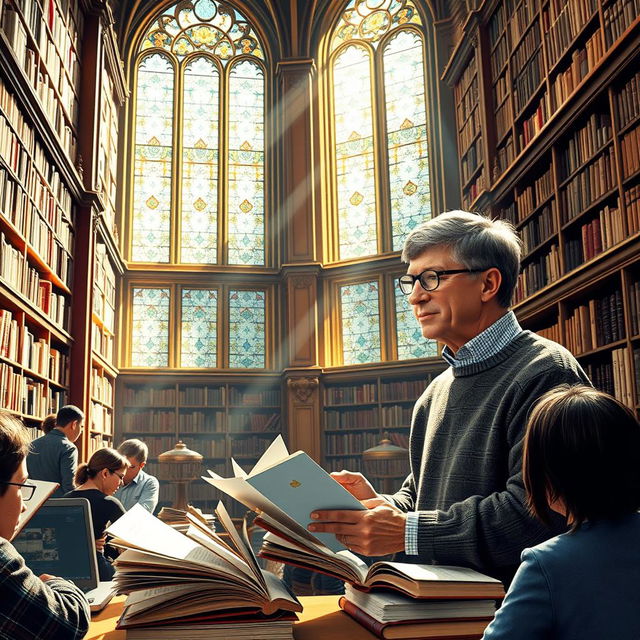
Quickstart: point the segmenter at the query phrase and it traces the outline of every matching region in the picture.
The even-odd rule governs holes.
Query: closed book
[[[412,620],[407,620],[385,623],[379,622],[342,596],[339,601],[339,606],[356,621],[379,638],[388,639],[408,639],[415,638],[435,640],[449,638],[463,639],[480,638],[492,618],[458,619]]]

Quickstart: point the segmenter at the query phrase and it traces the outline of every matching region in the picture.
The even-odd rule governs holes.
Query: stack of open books
[[[324,573],[353,585],[341,601],[341,608],[381,638],[479,638],[495,612],[495,600],[504,597],[504,589],[500,581],[469,569],[394,562],[377,562],[369,567],[360,558],[343,547],[332,534],[311,535],[306,529],[311,511],[319,509],[364,509],[363,505],[302,451],[289,455],[280,436],[273,443],[250,472],[246,473],[234,462],[235,477],[225,479],[211,472],[205,480],[259,513],[253,522],[267,530],[260,553],[261,557]]]
[[[156,518],[138,504],[108,528],[107,532],[113,537],[112,544],[123,551],[116,561],[115,592],[129,594],[118,628],[127,630],[127,640],[159,640],[163,638],[186,640],[220,640],[232,637],[241,640],[291,640],[293,624],[302,608],[298,601],[275,575],[260,568],[247,540],[246,531],[238,532],[221,502],[216,510],[217,520],[229,536],[223,540],[200,519],[187,512],[189,527],[185,533],[180,532]]]

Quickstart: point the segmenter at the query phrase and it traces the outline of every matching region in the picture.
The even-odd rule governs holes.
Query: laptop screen
[[[82,498],[78,499],[64,498],[48,501],[38,510],[18,536],[13,540],[13,544],[23,557],[27,566],[37,575],[45,573],[71,580],[84,591],[97,586],[95,553],[93,547],[93,537],[88,500]]]

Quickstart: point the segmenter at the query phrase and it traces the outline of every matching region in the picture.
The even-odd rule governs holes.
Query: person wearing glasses
[[[523,551],[521,564],[502,605],[483,636],[483,640],[567,640],[571,639],[590,640],[638,640],[640,634],[640,425],[633,411],[611,396],[589,387],[565,385],[551,391],[542,398],[531,413],[524,444],[523,471],[528,505],[534,516],[544,522],[555,512],[567,519],[570,531]]]
[[[71,582],[46,574],[39,576],[33,574],[11,542],[16,533],[21,515],[26,508],[24,502],[32,498],[35,486],[29,484],[25,459],[29,448],[29,434],[22,423],[6,412],[0,410],[0,639],[23,640],[39,638],[54,638],[62,640],[78,640],[86,636],[90,621],[89,605],[82,591]]]
[[[109,523],[115,522],[125,511],[124,507],[113,495],[121,485],[129,465],[126,458],[113,448],[103,448],[94,452],[87,463],[83,463],[79,466],[75,478],[77,489],[66,493],[64,497],[77,497],[86,498],[90,503],[96,547],[96,554],[99,572],[100,581],[108,581],[112,579],[115,570],[105,552],[105,530]]]
[[[84,413],[77,407],[73,405],[66,405],[57,412],[54,426],[46,433],[33,441],[27,458],[27,467],[31,478],[38,480],[56,482],[60,485],[51,497],[58,498],[74,488],[73,481],[77,466],[78,451],[74,443],[81,435],[84,424]]]
[[[115,494],[127,511],[136,504],[140,504],[152,514],[157,506],[159,494],[159,483],[157,479],[144,471],[148,455],[148,446],[139,439],[130,439],[122,442],[118,448],[119,452],[128,459],[129,466],[123,480],[123,486],[118,489]]]
[[[524,433],[528,411],[545,392],[559,384],[590,383],[576,360],[565,348],[520,327],[513,312],[509,309],[519,274],[522,244],[510,224],[473,213],[454,211],[440,215],[416,227],[406,239],[401,259],[409,265],[398,284],[412,307],[423,337],[443,343],[442,357],[450,366],[430,383],[414,407],[410,440],[410,473],[398,493],[388,496],[379,495],[363,475],[342,470],[332,476],[370,509],[366,511],[313,511],[309,530],[331,532],[351,550],[370,557],[401,552],[403,561],[468,566],[509,583],[515,573],[522,549],[542,542],[561,530],[559,522],[550,527],[533,519],[526,508],[521,466]]]

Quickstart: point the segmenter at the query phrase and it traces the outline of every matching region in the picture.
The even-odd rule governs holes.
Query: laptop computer
[[[36,575],[47,574],[61,577],[74,582],[85,594],[89,602],[91,611],[99,611],[105,607],[114,595],[114,582],[99,582],[90,504],[85,498],[61,498],[47,500],[34,515],[12,543],[24,558],[26,564]]]

